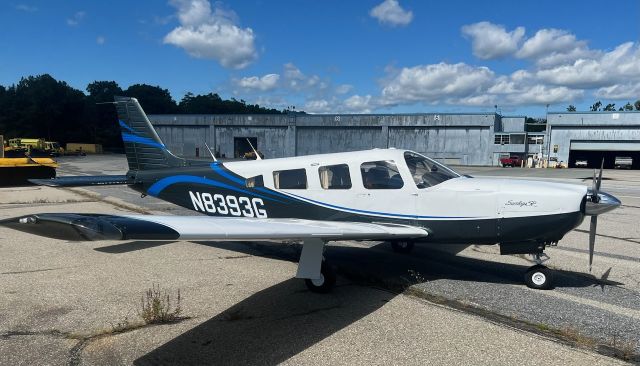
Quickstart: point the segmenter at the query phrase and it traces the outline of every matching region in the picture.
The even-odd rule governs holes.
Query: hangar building
[[[498,165],[500,157],[507,155],[527,156],[529,143],[542,144],[544,136],[535,139],[525,133],[525,116],[508,117],[493,113],[442,114],[383,114],[329,115],[293,114],[230,115],[150,115],[149,118],[166,146],[176,154],[188,157],[208,157],[205,143],[220,156],[231,158],[241,157],[252,150],[247,139],[261,152],[269,158],[392,147],[409,149],[419,152],[448,164],[477,165]]]
[[[640,168],[640,111],[617,112],[548,112],[546,132],[525,132],[525,116],[504,116],[494,113],[482,113],[380,114],[323,115],[305,114],[215,115],[149,115],[150,119],[162,139],[172,152],[187,157],[208,157],[205,143],[220,156],[238,158],[251,151],[248,141],[269,158],[392,147],[410,149],[449,164],[498,166],[500,157],[512,155],[554,160],[573,167],[576,160],[588,160],[588,167],[596,167],[604,156],[606,167],[612,167],[616,156],[633,157],[633,168]]]
[[[599,167],[603,157],[606,168],[614,168],[615,157],[632,157],[634,170],[640,168],[640,111],[616,111],[614,112],[548,112],[547,117],[547,135],[546,154],[553,159],[567,163],[569,167],[574,167],[576,160],[586,160],[589,167]]]

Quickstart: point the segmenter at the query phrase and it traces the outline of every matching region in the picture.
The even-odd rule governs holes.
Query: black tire
[[[502,166],[504,168],[508,167],[506,166],[508,165],[503,163]]]
[[[541,265],[536,265],[531,267],[526,271],[525,276],[525,283],[529,288],[538,289],[544,290],[551,289],[553,285],[553,279],[551,270],[545,266]]]
[[[414,246],[414,242],[406,240],[401,240],[397,241],[392,241],[391,244],[393,251],[397,253],[402,253],[404,254],[409,253],[413,250]]]
[[[329,293],[333,288],[336,282],[336,274],[333,268],[327,262],[323,260],[321,267],[321,272],[322,278],[321,282],[317,280],[305,279],[305,283],[307,287],[311,292],[320,293]]]

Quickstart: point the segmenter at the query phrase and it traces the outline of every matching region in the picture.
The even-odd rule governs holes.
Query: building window
[[[274,181],[274,185],[276,189],[307,189],[307,180],[306,173],[305,169],[294,169],[290,170],[274,171],[273,173]]]
[[[495,137],[494,144],[504,145],[505,144],[510,144],[510,135],[508,134],[496,134]]]
[[[542,145],[544,142],[544,136],[533,136],[529,135],[527,139],[527,143],[530,145]]]
[[[349,169],[348,165],[344,164],[340,164],[339,165],[323,166],[318,169],[322,189],[350,189],[352,186]]]
[[[264,187],[264,182],[262,174],[257,176],[251,177],[246,179],[246,187],[251,188],[260,187]]]
[[[364,187],[367,189],[398,189],[402,188],[404,184],[396,165],[393,161],[374,161],[372,162],[366,162],[361,165],[361,171]]]
[[[516,144],[521,145],[525,143],[525,134],[511,134],[510,137],[510,144]]]

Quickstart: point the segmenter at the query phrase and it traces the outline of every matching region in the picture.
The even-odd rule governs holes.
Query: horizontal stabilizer
[[[327,240],[382,240],[404,238],[425,238],[428,234],[425,229],[413,226],[383,223],[342,222],[293,219],[262,219],[197,216],[172,216],[132,215],[122,216],[91,214],[43,213],[1,220],[0,225],[5,227],[37,235],[59,239],[76,241],[99,240],[172,240],[253,241],[278,241],[282,240],[316,238]]]
[[[68,176],[49,179],[28,179],[33,184],[54,187],[75,187],[88,186],[111,185],[116,185],[127,184],[127,175],[102,175],[100,176]]]

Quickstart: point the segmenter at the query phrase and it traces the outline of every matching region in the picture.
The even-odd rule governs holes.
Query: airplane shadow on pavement
[[[156,365],[161,364],[174,365],[252,365],[256,364],[273,365],[285,361],[380,308],[396,295],[367,287],[347,285],[337,286],[329,296],[309,292],[300,280],[290,279],[256,293],[205,322],[186,332],[136,360],[135,365]]]
[[[360,247],[336,245],[328,245],[325,256],[340,274],[359,284],[367,284],[382,285],[392,290],[397,290],[420,281],[426,282],[440,279],[463,281],[523,285],[524,272],[534,263],[523,265],[484,260],[457,255],[467,245],[450,245],[418,244],[410,254],[399,254],[392,252],[388,243],[380,243],[371,247]],[[299,260],[300,246],[260,243],[198,241],[194,243],[252,255],[268,257],[295,262]],[[555,288],[571,287],[618,286],[624,284],[603,278],[598,278],[588,273],[559,270],[553,270]],[[118,254],[173,243],[169,241],[133,241],[94,249],[107,253]]]
[[[292,278],[258,292],[136,360],[135,365],[177,364],[184,365],[219,364],[278,364],[312,347],[317,343],[374,312],[395,296],[394,292],[384,291],[365,285],[393,283],[388,288],[394,289],[393,280],[400,288],[412,282],[407,273],[409,269],[423,276],[422,280],[427,282],[438,279],[522,285],[522,275],[528,266],[509,264],[456,256],[457,250],[448,252],[426,247],[417,247],[414,253],[406,255],[393,253],[385,243],[368,248],[345,246],[330,246],[325,254],[342,276],[339,284],[330,295],[322,295],[309,292],[301,280]],[[195,242],[199,244],[245,253],[293,261],[298,259],[296,247],[255,243],[211,242]],[[597,279],[581,273],[558,271],[556,275],[556,287],[585,287],[598,285]],[[146,245],[132,245],[129,250],[143,250]],[[114,253],[126,252],[110,249]]]

